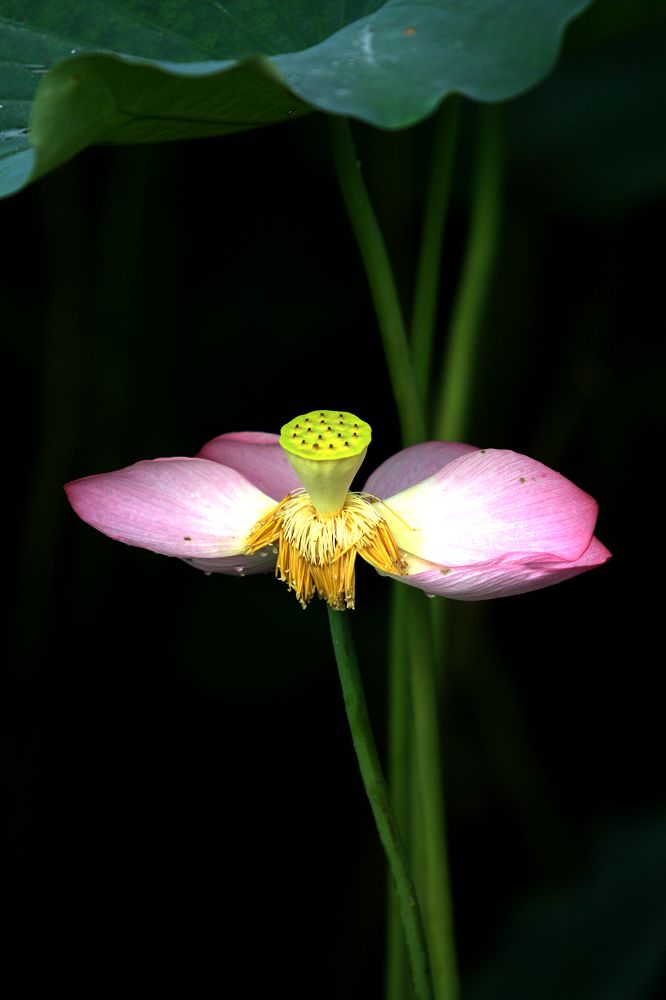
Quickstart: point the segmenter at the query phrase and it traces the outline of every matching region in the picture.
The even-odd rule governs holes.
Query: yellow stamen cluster
[[[316,511],[306,491],[294,491],[282,500],[269,515],[256,524],[248,539],[247,552],[252,553],[266,546],[278,546],[276,576],[288,585],[304,608],[316,594],[337,610],[354,607],[355,589],[355,560],[357,554],[381,572],[400,574],[404,572],[404,563],[387,523],[370,503],[359,494],[348,493],[341,510],[331,513]]]

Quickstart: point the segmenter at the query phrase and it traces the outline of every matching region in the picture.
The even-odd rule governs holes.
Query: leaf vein
[[[229,11],[217,0],[209,0],[212,6],[247,37],[249,41],[260,46],[263,54],[276,54],[275,48],[258,35],[248,30],[247,26],[238,18]]]
[[[218,53],[201,44],[199,41],[189,38],[174,30],[167,28],[145,18],[139,16],[133,11],[125,9],[121,9],[120,13],[124,16],[138,24],[156,31],[161,35],[168,35],[180,41],[194,46],[207,55],[212,56],[216,59],[220,58]],[[107,8],[118,12],[118,5],[110,0],[98,0],[98,3]]]

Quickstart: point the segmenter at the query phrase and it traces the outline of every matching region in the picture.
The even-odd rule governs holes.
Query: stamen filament
[[[341,510],[333,513],[323,513],[315,509],[308,494],[300,490],[291,493],[278,504],[269,516],[259,521],[250,534],[246,548],[248,554],[267,546],[278,546],[276,576],[292,590],[304,608],[316,594],[337,610],[355,607],[355,562],[357,554],[382,573],[402,574],[405,570],[405,563],[386,521],[372,504],[360,494],[348,493]]]

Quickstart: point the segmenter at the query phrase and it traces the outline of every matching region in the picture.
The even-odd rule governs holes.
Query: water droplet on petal
[[[238,565],[234,567],[234,571],[238,574],[240,575],[244,575],[245,571],[245,567],[241,565]]]
[[[437,596],[436,594],[426,593],[425,597],[426,596],[429,599],[433,599]]]

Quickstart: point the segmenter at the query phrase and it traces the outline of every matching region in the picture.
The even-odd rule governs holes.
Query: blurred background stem
[[[412,357],[416,381],[422,399],[427,401],[441,281],[441,265],[444,230],[446,220],[459,117],[459,99],[453,94],[435,115],[432,157],[423,215],[422,230],[416,276],[414,301],[410,328]]]
[[[85,241],[80,203],[71,171],[56,173],[41,188],[44,239],[48,241],[46,252],[50,284],[48,298],[51,307],[45,317],[38,368],[41,385],[33,476],[25,498],[17,597],[16,633],[19,645],[19,661],[30,670],[41,664],[49,617],[49,601],[55,577],[57,553],[61,540],[62,517],[65,507],[53,504],[53,495],[61,496],[63,477],[70,465],[75,441],[77,396],[81,379],[82,303],[78,295],[86,265],[82,251]]]
[[[434,689],[435,664],[431,628],[425,605],[414,608],[407,597],[394,600],[389,705],[389,758],[393,791],[399,803],[398,821],[404,838],[415,829],[407,813],[416,786],[420,803],[414,809],[423,828],[423,841],[412,839],[410,854],[413,864],[426,873],[421,886],[427,917],[427,939],[436,952],[429,957],[436,967],[433,983],[437,998],[451,1000],[458,994],[454,952],[441,777],[437,702],[427,703]],[[377,315],[398,412],[405,446],[425,440],[426,426],[423,401],[436,320],[442,240],[455,134],[455,112],[445,111],[437,124],[423,236],[424,244],[419,257],[415,313],[416,333],[422,376],[419,390],[393,273],[383,237],[362,176],[349,124],[337,118],[331,122],[332,147],[338,178],[350,221],[362,256]],[[389,907],[386,997],[404,997],[404,967],[399,954],[392,955],[397,937],[395,908]],[[413,720],[409,726],[408,670],[414,675],[414,661],[419,661],[412,691]],[[418,618],[425,635],[415,636],[413,616]],[[423,735],[420,741],[414,737],[419,729]],[[406,752],[413,743],[414,752]]]
[[[345,119],[332,118],[330,122],[331,147],[341,192],[361,255],[374,304],[400,423],[403,444],[407,446],[424,440],[426,433],[424,411],[412,365],[406,330],[392,269],[383,237],[361,173],[361,169],[349,124]]]
[[[426,600],[422,592],[408,587],[407,600],[410,643],[410,690],[414,720],[413,731],[414,751],[422,824],[423,887],[421,891],[436,1000],[454,1000],[458,995],[458,980],[448,862],[439,725],[441,705],[437,690],[432,632]]]
[[[53,665],[50,654],[56,617],[53,595],[56,590],[65,504],[53,501],[62,497],[62,485],[75,448],[76,408],[81,379],[82,304],[80,291],[86,268],[82,249],[85,244],[84,225],[76,182],[78,176],[76,167],[66,172],[57,172],[41,185],[39,205],[48,271],[48,289],[42,329],[36,331],[34,357],[35,376],[39,384],[38,404],[33,435],[31,475],[26,484],[19,511],[23,514],[19,527],[21,557],[17,562],[15,630],[9,641],[15,643],[15,710],[3,734],[9,745],[6,753],[14,762],[15,798],[8,811],[8,831],[11,874],[20,893],[22,873],[18,857],[26,860],[37,832],[34,816],[38,802],[37,779],[41,763],[47,756],[45,736],[52,711]]]
[[[435,399],[434,437],[442,440],[459,441],[464,439],[468,417],[472,373],[479,335],[494,269],[500,225],[503,165],[503,145],[501,109],[485,106],[478,109],[478,143],[472,195],[471,222],[460,281],[455,300],[446,349]]]
[[[457,441],[466,440],[470,415],[475,361],[478,352],[483,319],[495,270],[501,220],[504,155],[502,109],[488,106],[476,108],[477,139],[473,180],[470,228],[434,403],[434,437],[441,440]],[[436,680],[444,688],[444,674],[442,664],[451,648],[451,633],[457,619],[448,601],[432,601],[430,619],[439,669],[432,688],[432,696],[437,697]],[[443,927],[448,915],[442,910],[437,916]],[[448,872],[442,867],[443,878],[448,879]],[[447,858],[443,855],[442,866]]]
[[[407,846],[411,843],[410,800],[410,762],[411,748],[407,618],[406,611],[407,588],[394,584],[391,594],[388,658],[388,717],[387,721],[388,739],[388,780],[398,827]],[[386,1000],[403,1000],[410,995],[410,985],[398,901],[389,878],[387,901],[386,968]],[[412,873],[417,882],[413,853],[411,852]]]

